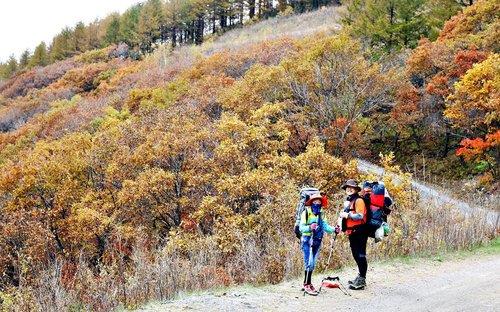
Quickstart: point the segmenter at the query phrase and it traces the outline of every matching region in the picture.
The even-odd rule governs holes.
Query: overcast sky
[[[26,48],[32,52],[41,41],[45,41],[49,45],[53,36],[66,26],[73,27],[78,21],[82,21],[87,24],[97,18],[102,18],[111,13],[117,11],[121,13],[134,4],[143,1],[139,0],[1,0],[0,5],[0,62],[6,61],[11,54],[14,54],[17,59]]]

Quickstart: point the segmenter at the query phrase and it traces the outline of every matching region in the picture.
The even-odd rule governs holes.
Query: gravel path
[[[301,281],[295,280],[272,286],[255,287],[245,286],[183,297],[173,301],[151,304],[139,311],[339,311],[475,311],[500,311],[500,255],[474,255],[463,259],[439,261],[433,260],[412,260],[408,263],[398,261],[382,264],[373,264],[368,273],[368,285],[364,291],[350,291],[352,296],[346,296],[336,289],[326,289],[318,297],[303,296],[299,286]],[[355,270],[351,268],[335,273],[344,281],[355,275]],[[318,283],[320,276],[313,276],[313,282]]]

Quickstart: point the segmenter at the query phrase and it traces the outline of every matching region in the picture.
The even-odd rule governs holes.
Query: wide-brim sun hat
[[[321,194],[317,193],[312,195],[311,196],[308,201],[307,201],[305,205],[307,206],[311,206],[313,201],[317,199],[321,200],[322,202],[323,200],[323,198]]]
[[[361,188],[358,184],[354,179],[350,179],[346,181],[341,187],[344,191],[347,187],[351,187],[356,189],[358,193],[360,190],[361,192]]]

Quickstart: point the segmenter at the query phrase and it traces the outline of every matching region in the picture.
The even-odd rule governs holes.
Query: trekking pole
[[[311,235],[309,243],[309,253],[308,266],[306,280],[308,280],[311,278],[312,272],[310,269],[311,264],[312,266],[313,258],[313,243],[314,231],[311,231]],[[304,294],[305,296],[305,292],[304,290]]]
[[[331,241],[330,247],[329,254],[327,262],[327,267],[329,267],[333,251],[334,243],[336,239],[337,235],[337,233],[335,233],[332,240]]]
[[[338,235],[336,231],[335,234],[332,239],[330,247],[329,254],[327,262],[327,267],[329,267],[331,258],[333,251],[334,244]],[[339,217],[337,221],[337,226],[341,226],[341,220]]]
[[[346,295],[351,296],[350,292],[348,292],[347,288],[340,282],[340,278],[338,282],[340,286],[339,289]]]

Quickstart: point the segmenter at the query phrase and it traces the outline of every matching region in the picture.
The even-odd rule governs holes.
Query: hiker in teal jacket
[[[301,241],[301,246],[303,251],[305,268],[304,287],[305,292],[311,295],[316,295],[318,294],[311,282],[311,277],[318,257],[322,239],[325,232],[331,234],[336,230],[328,224],[327,220],[323,217],[322,210],[322,196],[319,194],[314,194],[306,204],[306,208],[302,213],[299,228],[302,234]]]

